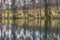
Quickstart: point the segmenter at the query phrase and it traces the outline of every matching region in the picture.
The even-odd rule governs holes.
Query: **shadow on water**
[[[11,19],[3,19],[5,20],[1,20],[0,25],[0,40],[44,40],[45,35],[45,31],[44,33],[45,29],[45,19],[13,19],[15,20]],[[60,26],[59,28],[60,24],[59,26],[60,20],[52,20],[50,26],[49,28],[48,26],[47,39],[48,40],[60,40],[60,31],[59,33],[60,30]]]

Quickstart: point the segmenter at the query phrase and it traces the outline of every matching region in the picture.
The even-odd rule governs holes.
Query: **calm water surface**
[[[0,40],[44,40],[45,36],[44,38],[45,34],[45,19],[4,19],[0,20],[1,21],[0,24]],[[60,20],[58,20],[54,19],[54,21],[52,18],[50,23],[49,21],[50,24],[47,31],[47,40],[60,40]]]

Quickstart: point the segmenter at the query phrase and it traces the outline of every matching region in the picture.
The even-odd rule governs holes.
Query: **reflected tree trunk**
[[[13,38],[11,39],[16,40],[16,33],[15,33],[17,29],[16,19],[13,19],[12,30],[11,28],[13,37]]]
[[[11,40],[16,40],[16,35],[14,29],[12,28],[13,39]]]

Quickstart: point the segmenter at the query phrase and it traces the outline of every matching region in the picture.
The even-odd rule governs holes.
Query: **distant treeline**
[[[42,8],[46,5],[45,4],[44,0],[0,0],[0,10],[9,9],[15,8],[16,9],[26,9],[24,10],[28,9],[32,9],[39,8],[37,9]],[[55,7],[59,5],[60,3],[60,1],[58,0],[53,0],[55,1],[51,0],[47,0],[48,6],[53,7],[54,6]]]

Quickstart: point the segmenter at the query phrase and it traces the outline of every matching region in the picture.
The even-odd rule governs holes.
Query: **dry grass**
[[[17,13],[15,13],[16,17],[23,18],[25,17],[31,18],[32,17],[32,18],[45,17],[45,12],[44,12],[44,9],[41,10],[41,13],[39,9],[36,10],[36,9],[33,9],[33,10],[31,9],[31,10],[26,10],[26,12],[24,13],[23,10],[18,10]],[[13,15],[14,13],[11,10],[9,11],[8,10],[2,11],[2,18],[4,18],[5,17],[6,18],[6,17],[12,18]],[[53,15],[54,17],[60,17],[60,14],[57,13],[57,10],[51,10],[52,14],[51,16]],[[59,16],[58,16],[59,15]]]

